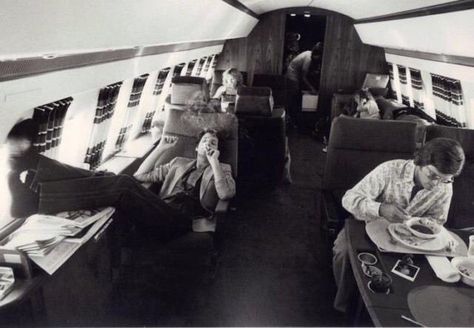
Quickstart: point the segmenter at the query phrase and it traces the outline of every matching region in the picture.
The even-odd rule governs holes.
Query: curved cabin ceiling
[[[358,1],[350,0],[238,0],[243,4],[254,12],[259,15],[269,11],[292,7],[314,7],[334,11],[348,16],[356,20],[366,18],[379,16],[432,6],[457,1],[455,0],[356,0]]]
[[[277,9],[296,7],[315,7],[340,13],[353,18],[356,30],[364,43],[389,49],[407,50],[437,54],[474,57],[474,2],[469,0],[195,0],[67,0],[24,0],[20,1],[0,0],[0,45],[0,60],[36,57],[54,58],[63,55],[99,52],[98,56],[105,52],[129,51],[133,54],[128,57],[140,56],[156,51],[156,47],[175,45],[192,45],[211,41],[223,43],[227,39],[246,37],[258,22],[258,15]],[[448,11],[427,11],[431,8],[451,6]]]

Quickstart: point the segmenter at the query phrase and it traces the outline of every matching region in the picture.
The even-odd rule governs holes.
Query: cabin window
[[[466,115],[461,84],[461,81],[436,74],[431,74],[432,85],[437,122],[440,124],[458,127],[466,127]]]
[[[61,143],[64,121],[69,107],[74,98],[70,97],[41,106],[34,108],[33,119],[38,125],[38,136],[34,145],[38,152],[51,158],[58,158],[58,150]]]
[[[89,168],[92,170],[96,169],[102,161],[104,150],[116,104],[119,92],[123,82],[119,82],[106,86],[100,90],[97,103],[93,125],[85,158],[84,163],[89,164]]]
[[[398,85],[396,82],[394,68],[394,64],[388,62],[389,69],[390,85],[391,89],[390,92],[390,97],[394,99],[398,99],[397,95]]]
[[[423,100],[425,96],[422,77],[420,71],[416,69],[410,68],[409,70],[412,92],[413,106],[419,109],[424,110],[424,102]]]
[[[156,98],[153,104],[150,106],[151,110],[146,113],[145,116],[141,131],[142,134],[149,132],[152,126],[153,119],[159,119],[159,114],[164,111],[163,96],[162,98],[163,91],[166,85],[166,81],[170,74],[170,67],[167,67],[161,70],[160,70],[157,76],[156,82],[154,87],[153,94]],[[158,108],[160,108],[157,115],[155,115]]]
[[[200,77],[202,72],[203,67],[206,62],[208,57],[204,57],[200,59],[197,65],[196,70],[194,74],[194,76]]]
[[[197,60],[198,59],[193,59],[195,60],[190,61],[187,66],[186,73],[185,75],[187,76],[191,76],[194,70]]]
[[[407,76],[407,70],[405,66],[399,65],[398,66],[398,71],[400,86],[400,88],[402,103],[408,106],[410,105],[410,98],[408,93],[409,87],[408,89]]]

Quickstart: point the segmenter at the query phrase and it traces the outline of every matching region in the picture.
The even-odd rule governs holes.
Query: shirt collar
[[[404,182],[415,184],[414,179],[415,169],[416,165],[415,165],[413,160],[408,160],[402,173],[402,178]]]

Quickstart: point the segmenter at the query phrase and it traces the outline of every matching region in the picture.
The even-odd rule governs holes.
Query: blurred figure
[[[286,75],[288,79],[288,95],[289,117],[293,124],[296,122],[298,112],[301,110],[301,94],[302,90],[308,90],[312,93],[317,93],[319,89],[319,79],[321,68],[321,63],[323,48],[323,43],[318,41],[311,51],[308,50],[301,53],[290,62]]]

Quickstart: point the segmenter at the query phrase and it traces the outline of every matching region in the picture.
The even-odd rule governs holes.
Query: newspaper
[[[102,228],[108,226],[113,219],[109,218],[111,214],[98,220],[94,223],[83,237],[79,238],[67,238],[55,246],[49,253],[44,256],[37,256],[28,254],[31,260],[37,264],[41,268],[51,275],[61,267],[76,251]]]
[[[80,246],[88,241],[95,235],[102,232],[112,221],[111,217],[115,210],[113,206],[96,210],[87,210],[64,212],[58,214],[54,216],[42,215],[37,214],[27,219],[24,225],[11,234],[6,245],[24,251],[29,257],[35,263],[49,274],[52,274],[75,253]]]

